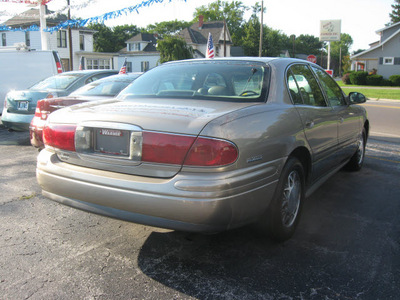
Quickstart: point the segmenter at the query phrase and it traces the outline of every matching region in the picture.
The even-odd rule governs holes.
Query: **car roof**
[[[219,57],[217,58],[209,59],[205,58],[197,59],[190,59],[177,61],[173,61],[164,63],[165,64],[177,64],[181,63],[204,62],[233,61],[244,62],[258,62],[268,64],[272,64],[277,65],[284,64],[288,65],[292,63],[302,63],[313,64],[308,61],[302,59],[292,58],[270,57]]]
[[[88,75],[94,74],[109,73],[115,73],[119,72],[117,70],[109,69],[103,69],[101,70],[87,70],[73,71],[69,71],[58,74],[59,75],[83,75],[81,74]]]
[[[132,81],[144,73],[142,72],[134,72],[132,73],[122,74],[118,74],[105,77],[95,81],[92,83],[96,82],[98,83],[112,81]]]

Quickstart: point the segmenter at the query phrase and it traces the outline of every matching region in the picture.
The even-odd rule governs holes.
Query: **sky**
[[[288,35],[293,35],[307,34],[319,37],[321,20],[341,20],[341,32],[349,34],[353,39],[352,51],[369,48],[369,44],[379,40],[376,31],[383,28],[390,20],[389,13],[393,11],[391,5],[396,2],[393,0],[274,0],[265,0],[264,5],[266,12],[263,19],[264,24],[273,29],[279,30]],[[142,27],[158,22],[176,20],[191,21],[196,7],[214,2],[216,0],[165,0],[161,3],[155,3],[148,7],[142,7],[138,11],[106,22],[107,26],[130,24]],[[71,11],[72,17],[88,18],[97,16],[141,3],[144,0],[70,0],[73,7]],[[0,2],[0,23],[16,13],[29,8],[26,4],[8,3]],[[59,10],[65,6],[67,0],[52,0],[48,5],[50,10]],[[250,7],[258,1],[254,0],[242,0],[243,4]],[[250,15],[250,11],[244,16],[247,20]]]

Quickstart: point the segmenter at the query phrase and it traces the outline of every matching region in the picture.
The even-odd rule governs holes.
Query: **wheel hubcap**
[[[364,155],[364,140],[362,137],[359,142],[359,144],[357,152],[357,156],[358,160],[357,161],[359,165],[361,165],[363,161]]]
[[[281,208],[282,216],[282,222],[284,226],[288,227],[292,226],[296,219],[298,212],[300,204],[301,194],[301,184],[300,177],[297,171],[292,171],[289,175],[285,184],[283,193],[282,198],[282,210]]]

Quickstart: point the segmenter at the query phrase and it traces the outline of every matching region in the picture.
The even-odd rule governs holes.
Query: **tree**
[[[96,23],[88,24],[88,28],[97,31],[94,35],[94,41],[93,45],[95,53],[96,52],[114,52],[114,39],[112,29],[103,24]]]
[[[141,32],[141,29],[134,25],[117,25],[119,26],[115,26],[112,30],[115,38],[115,44],[114,48],[115,50],[114,52],[120,51],[122,48],[126,47],[126,41]]]
[[[157,49],[160,53],[160,63],[163,63],[169,61],[185,59],[193,58],[192,48],[188,46],[184,40],[180,38],[176,37],[169,36],[165,36],[162,40],[158,40]]]
[[[385,25],[390,25],[394,24],[398,22],[400,22],[400,0],[394,0],[395,3],[391,5],[392,9],[392,11],[393,12],[389,13],[390,19],[390,23],[389,23]]]
[[[256,18],[250,18],[248,22],[247,21],[243,27],[243,33],[241,38],[238,42],[238,44],[242,46],[243,49],[246,56],[258,56],[259,52],[260,29],[260,21]]]
[[[365,49],[359,49],[355,51],[353,51],[352,55],[355,55],[365,51]]]
[[[173,21],[166,21],[149,25],[146,27],[145,31],[149,33],[158,34],[162,37],[165,35],[172,35],[190,26],[194,23],[190,22],[182,21],[175,20]]]
[[[111,28],[103,24],[93,23],[88,26],[90,29],[98,31],[94,35],[94,51],[99,52],[117,52],[126,46],[126,41],[133,36],[139,33],[141,30],[134,25],[122,25]]]
[[[312,35],[304,35],[302,34],[296,38],[295,41],[295,53],[301,54],[305,54],[309,55],[312,54],[316,55],[320,54],[323,47],[324,47],[324,43],[320,41],[319,42],[319,38]]]
[[[291,45],[290,38],[279,30],[273,29],[268,27],[264,25],[263,28],[263,43],[262,56],[275,57],[279,57],[284,50],[289,50]]]
[[[207,6],[203,5],[195,9],[194,18],[193,22],[199,22],[199,16],[202,15],[205,22],[210,21],[222,21],[225,19],[228,28],[230,32],[233,44],[237,44],[240,40],[242,31],[242,27],[244,23],[244,15],[248,8],[240,1],[232,1],[230,2],[218,0],[211,3]]]
[[[343,70],[343,58],[349,55],[349,49],[353,43],[353,39],[350,35],[346,33],[342,33],[341,36],[341,40],[339,41],[331,42],[331,69],[333,69],[335,74],[336,74],[340,75],[341,74]],[[339,65],[341,64],[342,68],[340,71],[339,69]],[[340,56],[342,60],[339,64],[340,59]]]

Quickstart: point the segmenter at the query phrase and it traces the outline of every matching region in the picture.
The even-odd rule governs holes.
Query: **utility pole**
[[[46,20],[46,15],[45,17],[46,11],[46,5],[41,2],[39,4],[39,12],[40,26],[41,44],[41,49],[44,50],[48,50],[48,33],[44,31],[44,27],[45,29],[47,27]]]
[[[263,13],[264,9],[263,0],[261,2],[261,13],[260,30],[260,34],[259,51],[259,57],[263,56],[262,55],[263,38]]]
[[[73,52],[72,37],[72,33],[71,28],[72,27],[68,26],[69,45],[70,63],[70,71],[74,70],[73,69]],[[68,22],[71,18],[70,11],[70,0],[67,0],[68,8]]]

